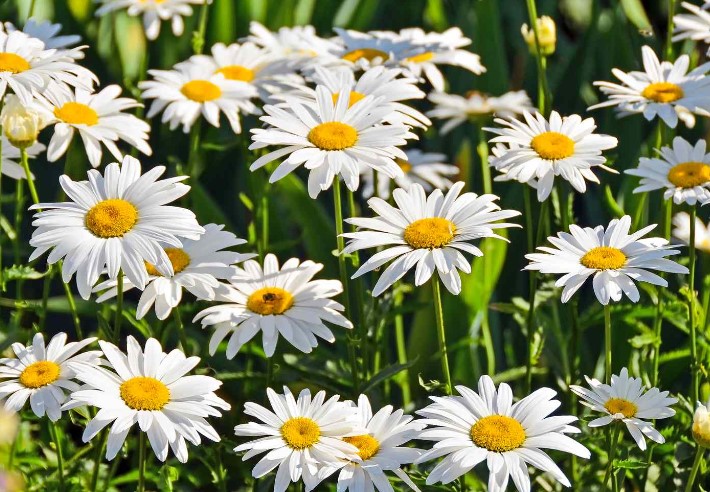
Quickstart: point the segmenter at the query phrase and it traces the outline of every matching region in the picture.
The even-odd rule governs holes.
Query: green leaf
[[[652,32],[653,29],[641,0],[621,0],[621,5],[627,17],[640,31],[647,32]]]
[[[33,268],[27,265],[14,265],[4,270],[3,277],[5,281],[26,280],[34,280],[42,278],[48,274],[49,270],[45,272],[39,272]]]
[[[127,80],[135,80],[143,75],[143,66],[147,51],[147,47],[144,32],[140,18],[133,16],[128,16],[125,12],[121,11],[116,13],[115,22],[115,35],[120,41],[115,44],[121,64],[123,75]]]
[[[644,469],[648,468],[649,464],[648,462],[636,460],[614,460],[614,467],[621,469]]]
[[[366,393],[368,392],[378,385],[391,378],[397,374],[413,366],[417,361],[418,357],[416,357],[411,360],[409,360],[404,364],[393,364],[383,369],[372,377],[364,386],[361,390],[361,393]]]

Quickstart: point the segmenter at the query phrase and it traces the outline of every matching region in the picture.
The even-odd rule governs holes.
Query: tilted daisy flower
[[[446,164],[447,156],[443,154],[423,152],[417,149],[405,150],[407,156],[406,160],[398,158],[394,160],[403,171],[403,175],[393,180],[382,174],[378,174],[377,179],[378,190],[377,196],[384,199],[388,199],[391,193],[392,186],[408,190],[413,183],[418,183],[428,192],[434,189],[447,190],[454,184],[450,178],[457,177],[460,171],[457,165]],[[362,193],[364,197],[369,198],[374,194],[374,185],[373,172],[371,168],[363,166],[362,171],[363,184]]]
[[[664,443],[666,439],[647,421],[672,417],[676,412],[670,406],[678,402],[677,398],[669,397],[669,391],[661,391],[654,387],[646,391],[643,386],[641,378],[634,378],[629,376],[627,368],[623,368],[619,375],[611,375],[611,385],[604,384],[597,380],[584,376],[591,389],[572,384],[569,389],[582,399],[582,403],[595,411],[605,413],[603,417],[596,418],[588,423],[589,427],[599,427],[615,422],[623,422],[641,450],[646,450],[646,444],[644,436],[658,443]]]
[[[660,189],[664,189],[663,200],[673,199],[674,204],[685,203],[689,205],[704,204],[710,201],[710,153],[706,153],[706,140],[698,140],[694,146],[681,137],[675,137],[671,147],[664,147],[659,150],[659,157],[641,157],[638,168],[628,169],[625,173],[641,177],[640,186],[634,189],[634,193],[641,193]]]
[[[412,463],[423,453],[420,449],[403,446],[416,437],[425,426],[421,421],[414,421],[411,416],[403,414],[402,410],[394,410],[391,405],[387,405],[374,414],[367,396],[360,395],[357,402],[357,414],[360,425],[367,429],[367,433],[358,436],[344,437],[344,441],[357,447],[359,460],[349,462],[339,470],[337,489],[342,492],[349,491],[353,492],[370,491],[395,492],[385,473],[391,471],[413,490],[420,491],[402,469],[403,465]]]
[[[105,146],[116,160],[121,160],[123,156],[117,145],[118,141],[123,141],[144,154],[151,155],[152,151],[148,142],[150,125],[133,115],[124,111],[141,106],[135,99],[120,96],[122,89],[117,85],[111,85],[95,93],[80,89],[73,90],[65,86],[51,82],[36,100],[36,106],[45,112],[49,124],[54,124],[54,131],[47,150],[47,158],[52,163],[66,153],[75,132],[79,133],[89,161],[93,167],[99,167],[103,155],[101,145]]]
[[[183,288],[200,300],[212,300],[215,296],[215,291],[220,285],[219,280],[227,280],[235,274],[233,264],[252,258],[255,254],[243,254],[222,250],[226,248],[244,244],[245,240],[237,238],[233,233],[223,230],[224,225],[208,224],[204,226],[205,232],[197,240],[183,239],[181,248],[165,247],[165,251],[172,265],[173,276],[164,275],[151,264],[146,264],[149,276],[149,282],[141,294],[136,311],[136,319],[142,319],[154,305],[157,318],[163,320],[167,318],[172,310],[181,303]],[[96,301],[103,302],[116,296],[117,292],[117,280],[109,280],[98,284],[93,292],[104,292]],[[124,283],[124,292],[135,286],[127,279]]]
[[[571,184],[574,189],[581,193],[586,191],[586,180],[599,183],[598,179],[592,170],[593,167],[600,167],[608,171],[613,171],[604,165],[606,160],[601,151],[617,147],[618,140],[612,136],[593,133],[596,128],[593,118],[583,119],[578,115],[563,117],[553,110],[548,121],[541,113],[530,113],[525,111],[523,115],[525,122],[514,119],[494,119],[502,127],[483,128],[487,131],[498,135],[490,140],[491,143],[504,143],[509,147],[505,152],[490,159],[490,165],[504,174],[503,180],[516,180],[522,183],[527,183],[534,178],[536,182],[538,201],[545,201],[553,189],[555,176],[560,176]]]
[[[88,172],[88,181],[75,182],[65,175],[60,177],[60,185],[71,201],[59,203],[41,203],[30,208],[43,210],[35,214],[33,222],[34,230],[30,243],[35,249],[29,262],[51,250],[47,262],[52,265],[63,258],[62,279],[67,284],[75,273],[79,292],[84,299],[88,299],[92,289],[102,272],[106,271],[110,279],[116,279],[120,269],[132,284],[143,289],[149,280],[145,262],[155,265],[156,269],[167,275],[173,275],[172,265],[163,245],[182,248],[181,238],[196,239],[205,231],[197,222],[192,211],[178,207],[165,205],[186,194],[190,187],[180,182],[187,176],[158,180],[167,168],[158,165],[142,175],[140,162],[131,156],[125,156],[122,165],[115,163],[108,164],[103,175],[93,169]]]
[[[311,198],[316,198],[320,192],[329,188],[334,180],[340,175],[351,192],[357,190],[359,183],[360,165],[365,165],[392,178],[402,175],[400,167],[395,163],[394,158],[406,159],[406,155],[398,146],[405,145],[408,138],[416,138],[404,124],[382,124],[395,109],[390,105],[382,103],[381,98],[365,97],[350,106],[350,92],[346,86],[335,94],[320,84],[316,89],[316,103],[304,103],[292,98],[287,99],[288,110],[274,105],[266,105],[261,120],[273,127],[253,130],[251,150],[264,148],[273,145],[284,146],[259,158],[249,168],[254,171],[277,159],[287,156],[270,176],[270,183],[277,181],[302,165],[309,170],[308,191]]]
[[[336,339],[324,321],[350,329],[354,325],[340,313],[345,309],[342,305],[330,298],[343,292],[342,282],[335,280],[312,280],[313,276],[322,269],[324,265],[307,260],[301,263],[295,258],[288,259],[279,269],[278,259],[272,254],[267,254],[262,267],[256,260],[248,260],[241,267],[235,267],[236,272],[228,283],[215,290],[215,301],[223,303],[203,310],[192,321],[201,320],[202,327],[214,325],[215,329],[209,344],[209,352],[213,356],[220,343],[232,332],[228,342],[226,356],[231,360],[246,342],[262,331],[263,348],[268,358],[273,355],[280,335],[300,351],[310,353],[318,344],[316,336],[332,343]]]
[[[311,25],[286,27],[281,27],[276,31],[271,31],[259,22],[251,21],[249,27],[250,34],[244,40],[265,48],[277,59],[286,59],[297,62],[296,66],[302,68],[309,67],[312,63],[327,59],[331,60],[335,57],[331,53],[339,48],[338,44],[332,40],[325,39],[317,35],[315,28]]]
[[[674,227],[672,235],[683,243],[688,245],[690,241],[690,215],[685,212],[677,213],[673,218],[672,223]],[[710,254],[710,225],[706,225],[700,218],[695,217],[695,248]]]
[[[95,75],[87,69],[75,63],[73,57],[53,49],[46,49],[45,44],[40,40],[30,36],[21,31],[6,32],[0,29],[0,98],[7,92],[8,87],[19,97],[23,104],[29,105],[33,98],[33,91],[41,92],[49,81],[53,80],[59,83],[90,90],[93,83],[98,81]]]
[[[86,384],[73,393],[63,409],[70,409],[88,405],[100,409],[85,428],[82,438],[87,443],[103,429],[110,425],[106,450],[106,459],[111,460],[117,455],[133,425],[137,423],[141,432],[145,432],[155,454],[160,461],[166,461],[169,446],[180,462],[185,463],[188,457],[186,441],[200,446],[202,435],[215,442],[220,442],[220,436],[208,422],[205,417],[221,417],[219,409],[228,410],[232,407],[214,393],[222,384],[218,379],[202,375],[185,375],[201,362],[199,357],[186,357],[184,353],[176,349],[168,353],[163,352],[160,344],[154,337],[147,340],[144,351],[134,336],[128,336],[126,354],[113,344],[103,341],[99,343],[108,362],[107,367],[84,363],[72,364],[77,379]]]
[[[155,40],[159,36],[162,21],[171,21],[172,33],[176,36],[182,35],[184,28],[184,23],[182,17],[190,17],[193,11],[191,4],[211,3],[211,0],[95,0],[102,4],[96,11],[96,16],[101,16],[117,10],[126,9],[129,16],[142,16],[146,37],[150,40]]]
[[[465,96],[440,92],[433,92],[427,97],[436,107],[432,110],[428,111],[427,115],[433,118],[446,121],[439,131],[443,136],[467,121],[481,123],[489,120],[494,115],[503,118],[513,118],[525,111],[535,111],[526,92],[520,91],[508,92],[500,96],[493,96],[477,91],[468,91]]]
[[[394,259],[381,275],[373,289],[372,296],[378,296],[415,266],[415,285],[420,286],[437,273],[447,290],[457,296],[461,290],[461,280],[458,270],[470,273],[471,265],[462,252],[482,257],[483,252],[469,241],[490,236],[506,240],[497,234],[493,230],[516,225],[497,221],[518,216],[520,212],[512,210],[502,210],[494,203],[499,197],[489,194],[480,196],[470,192],[460,195],[465,183],[457,181],[445,195],[441,190],[435,190],[427,197],[422,186],[414,182],[407,191],[400,188],[394,190],[393,195],[397,208],[376,196],[368,200],[368,205],[378,216],[374,218],[351,218],[345,220],[361,229],[356,232],[342,234],[350,240],[341,255],[368,248],[387,247],[371,256],[354,274],[353,279],[377,268]]]
[[[643,114],[644,118],[649,121],[658,116],[671,128],[676,128],[679,117],[687,127],[694,127],[696,114],[710,117],[710,77],[705,76],[710,69],[710,63],[702,64],[688,73],[690,61],[688,55],[682,55],[673,63],[667,61],[659,62],[658,57],[650,47],[644,45],[642,52],[644,72],[634,71],[626,73],[616,68],[611,71],[623,84],[618,84],[597,80],[594,85],[599,86],[601,91],[609,97],[607,101],[591,106],[588,110],[616,105],[620,117],[636,114]]]
[[[76,44],[81,40],[81,36],[77,35],[59,35],[63,25],[58,23],[54,24],[46,20],[38,21],[32,18],[27,20],[22,29],[19,29],[10,22],[5,22],[4,27],[7,32],[19,30],[30,36],[41,40],[45,45],[45,49],[55,49],[60,50],[68,48]],[[60,53],[68,55],[76,59],[84,57],[83,51],[74,49],[68,49]]]
[[[257,109],[250,99],[257,97],[257,91],[253,86],[242,81],[227,79],[223,73],[216,73],[204,64],[187,61],[175,65],[172,70],[148,70],[153,80],[139,82],[139,87],[143,90],[142,99],[154,99],[147,114],[148,119],[163,111],[162,123],[169,122],[170,130],[174,129],[181,124],[186,134],[201,114],[212,126],[220,127],[220,113],[225,115],[235,133],[241,133],[240,113],[256,113]]]
[[[625,216],[620,219],[613,219],[606,228],[602,226],[582,228],[576,225],[570,225],[570,233],[559,232],[556,237],[548,237],[548,241],[556,248],[545,246],[536,248],[543,253],[526,254],[526,258],[532,262],[524,268],[528,270],[537,270],[544,274],[564,274],[555,283],[555,287],[564,287],[561,298],[563,303],[567,302],[589,277],[593,277],[594,292],[601,305],[607,305],[610,300],[617,302],[621,300],[623,292],[632,302],[638,302],[640,295],[634,281],[642,281],[664,287],[669,284],[666,280],[650,270],[672,273],[688,274],[687,268],[665,257],[680,254],[665,238],[651,238],[641,239],[646,233],[655,228],[655,224],[646,227],[630,235],[631,217]]]
[[[97,338],[90,338],[77,342],[66,343],[68,336],[64,333],[56,334],[45,347],[44,335],[36,332],[31,345],[25,346],[20,343],[13,343],[11,347],[17,358],[4,358],[0,359],[0,400],[5,400],[4,407],[8,411],[19,412],[29,399],[31,409],[36,416],[42,417],[46,414],[53,423],[60,419],[62,412],[61,407],[67,399],[67,392],[77,391],[81,386],[74,381],[75,373],[71,366],[71,362],[84,362],[90,364],[99,364],[101,351],[90,351],[79,353],[85,347],[94,342]]]
[[[373,33],[366,33],[335,27],[334,31],[338,34],[334,41],[339,44],[332,54],[339,59],[339,64],[343,64],[357,70],[366,70],[373,66],[381,65],[396,66],[399,60],[406,58],[406,54],[417,48],[409,39],[398,38],[394,32],[384,36],[377,36]]]
[[[518,492],[531,491],[528,465],[548,473],[563,485],[570,487],[570,483],[562,471],[543,449],[566,452],[587,459],[591,456],[589,450],[566,434],[580,433],[579,429],[569,424],[579,420],[574,416],[550,416],[562,403],[554,398],[557,392],[549,388],[540,388],[513,405],[513,395],[510,386],[502,382],[497,389],[489,376],[481,376],[478,385],[478,393],[464,386],[455,387],[461,396],[429,397],[435,402],[416,413],[424,417],[420,422],[431,426],[420,433],[419,439],[435,441],[433,448],[423,454],[415,463],[421,463],[445,456],[430,473],[426,481],[429,485],[439,482],[446,484],[465,474],[479,463],[486,461],[489,470],[488,491],[505,491],[511,478]]]
[[[12,145],[4,134],[0,137],[2,140],[2,161],[0,165],[2,174],[16,180],[21,179],[26,179],[26,174],[24,169],[18,162],[21,156],[20,149]],[[47,148],[42,143],[36,143],[25,149],[30,160],[35,158]]]
[[[710,2],[705,2],[701,7],[687,2],[680,3],[689,13],[676,14],[673,18],[673,23],[674,27],[672,41],[678,41],[688,39],[695,41],[700,41],[706,44],[710,44],[710,12],[706,9],[710,8]]]
[[[272,410],[251,402],[244,403],[244,413],[261,421],[237,425],[234,432],[238,436],[257,438],[234,448],[235,452],[247,451],[243,457],[243,461],[263,453],[267,453],[255,466],[252,473],[255,478],[260,478],[277,468],[273,492],[285,492],[291,482],[295,483],[302,479],[307,491],[313,490],[326,477],[352,460],[359,460],[358,448],[344,441],[343,438],[360,436],[369,432],[359,422],[356,409],[345,402],[340,402],[338,394],[325,401],[325,391],[320,391],[312,398],[309,389],[302,390],[296,400],[288,388],[284,386],[284,395],[278,394],[269,387],[266,391]]]

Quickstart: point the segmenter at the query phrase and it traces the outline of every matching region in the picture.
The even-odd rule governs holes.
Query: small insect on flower
[[[646,444],[644,436],[658,443],[666,442],[664,438],[647,420],[662,419],[672,417],[676,412],[670,406],[678,402],[677,398],[668,397],[669,391],[661,391],[654,387],[645,392],[641,379],[630,377],[627,368],[623,368],[619,375],[611,375],[611,385],[604,384],[597,380],[584,376],[591,389],[575,385],[570,385],[570,390],[582,398],[582,403],[594,410],[606,415],[588,422],[589,427],[598,427],[607,425],[614,422],[623,422],[641,450],[646,450]]]
[[[687,268],[665,257],[680,254],[665,238],[651,238],[641,239],[646,233],[655,228],[655,224],[646,227],[630,235],[631,217],[625,216],[620,219],[613,219],[606,228],[602,226],[582,228],[576,225],[570,225],[570,233],[559,232],[556,237],[548,237],[548,241],[556,248],[545,246],[536,248],[543,253],[532,253],[525,256],[532,262],[524,268],[528,270],[537,270],[544,274],[565,274],[555,282],[556,287],[564,287],[561,299],[563,303],[567,302],[589,277],[593,277],[593,288],[598,301],[603,305],[607,305],[610,301],[620,302],[623,292],[632,302],[639,302],[640,295],[634,281],[642,281],[664,287],[668,286],[668,281],[650,270],[687,275]]]

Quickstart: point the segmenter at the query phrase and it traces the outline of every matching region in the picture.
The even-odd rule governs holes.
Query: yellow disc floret
[[[23,72],[31,68],[29,62],[22,57],[14,53],[4,52],[0,52],[0,72],[9,72],[16,74]]]
[[[606,246],[592,248],[580,259],[580,263],[587,268],[598,270],[614,270],[622,268],[626,264],[627,258],[625,254],[620,249]]]
[[[376,455],[380,447],[379,441],[371,435],[358,435],[360,436],[346,437],[343,438],[344,441],[358,448],[358,455],[363,460],[367,460]]]
[[[630,418],[634,416],[638,410],[637,405],[632,402],[625,399],[619,398],[611,398],[605,403],[604,407],[613,415],[618,414],[622,414],[625,418]]]
[[[305,417],[296,417],[288,420],[283,424],[280,430],[282,437],[289,447],[296,450],[303,450],[309,448],[318,442],[321,434],[318,424],[312,419]]]
[[[351,91],[350,94],[348,107],[350,107],[364,98],[365,94],[355,91]],[[339,98],[339,93],[333,93],[332,96],[333,103],[336,104]]]
[[[358,137],[357,129],[347,124],[338,122],[326,122],[313,127],[309,132],[307,136],[308,140],[314,145],[323,150],[330,151],[343,150],[353,146],[357,143]]]
[[[218,99],[222,94],[220,87],[210,81],[204,80],[194,80],[184,84],[180,90],[185,97],[193,101],[201,103]]]
[[[399,158],[395,158],[395,163],[401,168],[404,173],[408,173],[412,170],[412,166],[410,162],[406,160]]]
[[[682,88],[675,84],[667,82],[658,82],[656,83],[652,83],[645,87],[641,95],[647,99],[660,103],[668,103],[676,101],[684,97],[684,92]]]
[[[68,102],[54,109],[54,115],[59,119],[68,124],[84,124],[88,126],[96,125],[99,121],[98,113],[92,108],[85,104],[74,102]]]
[[[219,68],[215,73],[219,73],[223,75],[226,79],[231,80],[239,81],[250,82],[255,78],[255,73],[252,69],[239,65],[230,65]]]
[[[514,418],[502,415],[491,415],[478,420],[471,428],[470,433],[472,441],[479,447],[494,452],[507,452],[519,448],[524,444],[526,437],[525,431],[522,425]]]
[[[165,248],[165,252],[172,265],[174,274],[177,274],[183,271],[190,263],[190,257],[183,249],[177,248]],[[149,275],[158,276],[163,276],[152,263],[145,262],[146,268]]]
[[[60,366],[54,362],[50,361],[38,361],[27,366],[22,372],[19,377],[19,382],[27,388],[36,389],[50,384],[56,381],[60,376]]]
[[[451,221],[438,217],[421,219],[413,222],[406,227],[403,234],[403,238],[407,244],[416,249],[427,249],[440,248],[446,245],[453,240],[456,232],[456,227]]]
[[[247,298],[247,308],[251,311],[258,314],[265,315],[282,314],[293,306],[294,300],[292,294],[285,290],[277,287],[265,287],[255,291]]]
[[[549,160],[560,160],[574,155],[575,145],[573,140],[567,136],[561,133],[552,131],[548,131],[535,136],[531,141],[530,145],[541,158]]]
[[[364,48],[362,49],[357,49],[349,52],[342,56],[342,59],[352,62],[355,62],[361,59],[365,59],[371,62],[372,61],[380,57],[383,61],[389,60],[389,55],[385,52],[380,50],[368,48]]]
[[[710,165],[702,162],[685,162],[673,166],[669,171],[667,175],[668,180],[674,185],[681,188],[692,188],[696,186],[701,186],[710,182]]]
[[[126,200],[120,199],[109,199],[100,202],[92,207],[87,213],[85,217],[85,225],[96,237],[105,238],[121,237],[133,228],[138,220],[138,212],[135,206]]]
[[[170,391],[165,384],[155,378],[139,376],[129,379],[121,384],[120,389],[120,395],[127,406],[135,410],[145,410],[154,411],[161,410],[170,400]]]
[[[429,61],[435,56],[432,52],[423,52],[423,53],[412,56],[406,58],[405,61],[416,63],[421,63]]]

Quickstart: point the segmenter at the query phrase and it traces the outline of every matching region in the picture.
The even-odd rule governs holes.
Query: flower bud
[[[707,407],[710,406],[710,402],[708,402],[708,406],[701,404],[703,403],[698,402],[696,410],[693,419],[692,434],[695,441],[701,446],[706,447],[710,447],[710,414]]]
[[[0,122],[5,135],[13,146],[23,149],[33,145],[36,141],[39,133],[46,125],[46,120],[42,113],[30,107],[24,106],[15,95],[7,95],[4,106],[0,115]]]
[[[542,56],[548,56],[554,53],[556,48],[556,26],[554,20],[548,16],[543,16],[536,19],[540,48],[540,52]],[[523,24],[521,31],[522,35],[532,54],[537,55],[534,30],[529,28],[527,24]]]

